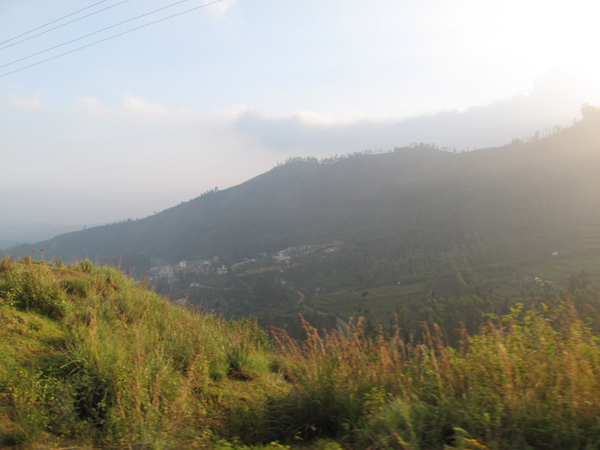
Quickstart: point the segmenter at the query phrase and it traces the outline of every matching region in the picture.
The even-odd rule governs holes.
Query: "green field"
[[[514,269],[498,266],[476,272],[479,278],[494,284],[493,292],[503,297],[516,298],[520,297],[521,286],[527,286],[527,279],[537,278],[553,282],[557,289],[566,290],[568,286],[570,276],[585,270],[591,283],[596,286],[600,286],[600,251],[596,250],[584,254],[551,256],[544,260],[526,261],[511,264]],[[322,294],[317,294],[310,297],[308,305],[313,305],[321,311],[335,314],[339,317],[347,320],[351,317],[356,316],[358,311],[370,310],[378,313],[394,312],[397,304],[406,305],[425,298],[428,294],[428,280],[424,277],[403,280],[401,283],[362,289],[345,289],[334,293]]]
[[[560,286],[567,286],[570,275],[585,270],[588,274],[590,280],[595,286],[600,286],[600,251],[596,251],[582,255],[570,256],[556,256],[540,262],[525,264],[521,268],[532,275],[531,276],[553,281]]]
[[[342,291],[330,294],[325,294],[312,296],[310,301],[321,310],[325,312],[331,312],[346,320],[356,315],[357,311],[367,308],[375,311],[394,312],[397,303],[409,303],[421,297],[426,289],[426,283],[422,281],[409,283],[383,286],[361,290],[354,290]]]

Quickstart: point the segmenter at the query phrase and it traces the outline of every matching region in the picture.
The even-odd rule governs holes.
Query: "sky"
[[[209,189],[231,187],[259,175],[292,156],[324,157],[366,150],[389,150],[419,141],[461,151],[500,145],[560,126],[568,126],[579,118],[582,103],[600,105],[600,60],[597,56],[597,19],[600,7],[588,0],[556,1],[406,0],[223,0],[211,3],[195,0],[34,0],[22,1],[0,0],[0,225],[37,223],[94,225],[145,217],[198,196]]]

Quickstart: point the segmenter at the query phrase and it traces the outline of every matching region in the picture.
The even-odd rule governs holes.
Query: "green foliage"
[[[43,446],[50,442],[58,447],[223,448],[255,449],[274,448],[337,449],[341,448],[462,449],[467,450],[553,448],[568,449],[597,448],[600,440],[600,343],[587,309],[581,315],[576,308],[587,303],[598,304],[598,298],[585,273],[574,276],[574,301],[548,290],[532,291],[532,309],[516,303],[507,314],[491,314],[476,333],[469,335],[463,328],[457,348],[446,346],[446,335],[439,326],[425,324],[418,336],[405,341],[400,330],[371,331],[365,318],[351,324],[348,336],[335,331],[324,335],[304,322],[305,340],[295,341],[282,331],[273,330],[273,342],[254,320],[231,321],[174,307],[114,269],[100,266],[55,266],[30,260],[0,261],[0,445]],[[56,289],[66,304],[58,316],[35,304]],[[470,309],[478,301],[468,296],[463,308]],[[435,302],[426,307],[443,311]]]
[[[309,340],[301,346],[283,335],[278,336],[278,345],[285,357],[293,388],[287,395],[271,402],[272,436],[289,436],[298,432],[303,439],[316,435],[343,437],[344,442],[356,448],[475,448],[594,448],[600,441],[600,429],[596,419],[600,411],[600,348],[598,339],[579,317],[568,300],[553,308],[524,311],[523,306],[516,306],[509,315],[493,318],[485,324],[478,335],[464,339],[459,351],[443,346],[443,335],[438,327],[424,329],[423,344],[409,345],[396,338],[391,339],[362,337],[360,326],[354,329],[349,339],[335,333],[323,338],[309,328]]]
[[[14,419],[19,425],[21,434],[17,440],[30,441],[40,436],[43,431],[47,431],[59,436],[67,436],[78,432],[81,428],[81,423],[76,411],[74,400],[74,391],[71,385],[62,380],[46,375],[41,371],[32,373],[19,368],[14,375],[13,379],[9,380],[10,385],[7,389],[9,401],[12,407],[12,412]]]
[[[86,258],[86,259],[80,262],[79,265],[80,268],[82,272],[90,274],[93,270],[93,263]]]
[[[42,266],[39,271],[30,271],[23,268],[30,264],[29,260],[25,259],[25,266],[20,266],[10,270],[5,270],[4,274],[0,280],[0,299],[8,305],[15,305],[26,310],[35,311],[54,319],[60,319],[65,315],[66,309],[66,298],[65,294],[56,283],[49,268]]]
[[[221,406],[211,400],[220,387],[212,380],[227,381],[227,376],[241,369],[249,380],[269,375],[270,359],[266,334],[252,321],[229,323],[214,317],[198,314],[172,306],[155,294],[137,286],[135,282],[113,269],[85,264],[74,266],[53,267],[25,260],[21,262],[3,262],[0,274],[0,296],[7,320],[15,325],[0,331],[10,351],[3,359],[5,369],[0,371],[0,408],[6,408],[18,431],[12,432],[5,442],[33,442],[48,434],[64,440],[92,441],[99,445],[140,445],[155,448],[180,448],[180,440],[195,440],[200,430],[215,421]],[[44,330],[34,319],[34,313],[48,317],[63,330],[61,340],[48,340],[56,347],[19,356],[21,337],[30,335],[29,329]],[[65,303],[58,314],[50,302],[57,297]],[[219,426],[226,429],[232,421],[222,417]],[[26,313],[19,313],[15,308],[23,309]]]

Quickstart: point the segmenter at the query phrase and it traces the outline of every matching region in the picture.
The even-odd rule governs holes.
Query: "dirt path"
[[[231,290],[234,288],[226,287],[216,287],[204,285],[200,283],[196,282],[194,282],[190,284],[189,287],[196,287],[207,289],[218,290]]]
[[[305,294],[298,290],[297,289],[297,293],[299,297],[298,304],[302,306],[306,310],[310,311],[322,316],[330,314],[319,310],[315,307],[311,308],[303,304],[305,299]],[[338,328],[338,331],[345,333],[347,333],[349,329],[349,325],[346,321],[334,314],[335,315]]]

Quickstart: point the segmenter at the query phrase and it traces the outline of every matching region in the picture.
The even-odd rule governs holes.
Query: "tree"
[[[582,105],[581,110],[580,109],[583,119],[585,119],[591,117],[595,117],[600,116],[600,108],[593,106],[588,103],[586,103]]]

